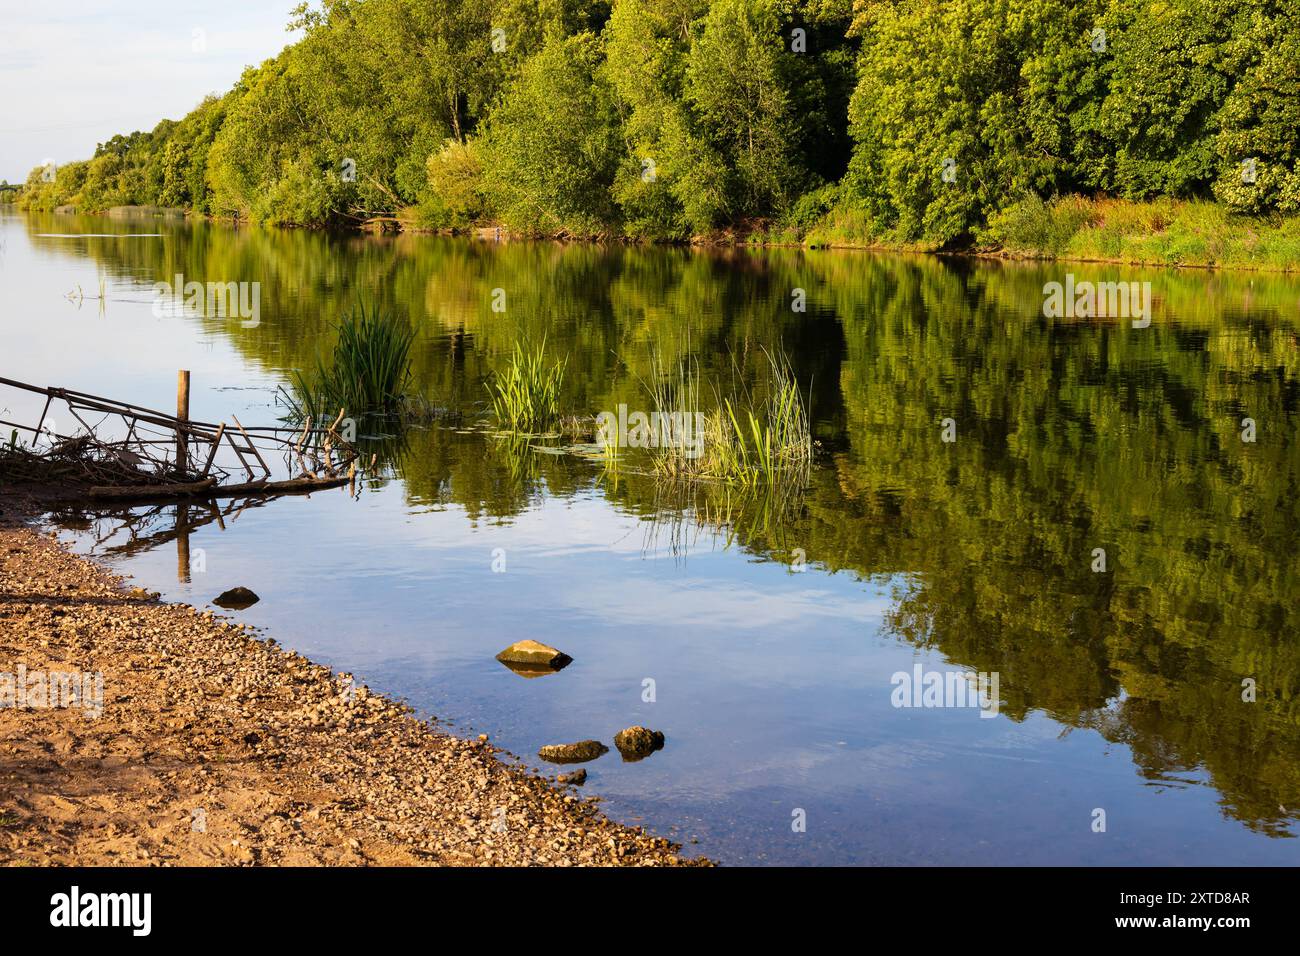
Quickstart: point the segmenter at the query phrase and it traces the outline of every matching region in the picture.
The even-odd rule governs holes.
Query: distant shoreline
[[[1163,199],[1146,202],[1065,197],[1049,202],[1034,201],[1012,209],[985,234],[964,244],[939,248],[881,237],[847,213],[831,211],[813,227],[798,232],[762,225],[675,240],[610,235],[522,234],[492,223],[461,229],[428,229],[395,217],[376,224],[347,228],[258,223],[262,228],[305,229],[351,235],[433,235],[490,241],[519,241],[711,248],[770,248],[851,250],[1004,261],[1053,262],[1278,273],[1300,272],[1300,217],[1249,217],[1232,214],[1218,203]],[[28,210],[19,205],[4,203],[26,213],[100,216],[112,219],[198,220],[237,227],[251,224],[244,220],[198,214],[179,208],[129,206],[83,212],[63,207],[53,210]]]

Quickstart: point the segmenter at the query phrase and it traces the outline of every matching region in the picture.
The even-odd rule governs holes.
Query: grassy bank
[[[708,246],[731,246],[866,249],[882,251],[1047,260],[1106,262],[1172,267],[1217,268],[1300,273],[1300,215],[1250,216],[1211,201],[1164,198],[1148,201],[1068,196],[1045,201],[1037,197],[1026,198],[993,216],[988,226],[959,240],[942,243],[906,239],[853,206],[835,206],[806,221],[761,222],[666,242]],[[414,222],[403,222],[396,231],[422,235],[464,236],[490,239],[610,242],[609,236],[537,235],[518,233],[501,224],[489,222],[453,229],[424,229]],[[662,238],[627,236],[616,241],[634,244],[665,242]],[[204,217],[220,223],[220,217]]]
[[[1046,201],[1034,196],[1024,199],[993,216],[988,225],[960,241],[942,244],[907,241],[854,208],[837,207],[826,212],[809,226],[787,225],[756,232],[750,241],[756,244],[796,244],[811,248],[866,248],[905,252],[939,252],[1020,258],[1110,262],[1167,266],[1210,267],[1275,271],[1300,271],[1300,215],[1254,216],[1239,214],[1216,202],[1164,198],[1150,201],[1065,196]]]
[[[1209,266],[1286,271],[1300,270],[1300,215],[1259,217],[1236,214],[1218,203],[1167,199],[1145,202],[1067,197],[1046,202],[1036,197],[1019,202],[993,218],[977,246],[1011,256],[1121,262],[1177,266]]]

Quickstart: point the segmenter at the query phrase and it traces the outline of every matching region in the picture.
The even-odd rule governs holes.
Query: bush
[[[1056,256],[1064,253],[1072,237],[1082,228],[1095,219],[1096,211],[1093,205],[1076,196],[1045,201],[1033,193],[992,215],[988,227],[979,234],[981,244],[995,246],[1009,252],[1046,256]]]
[[[446,140],[441,149],[429,156],[427,163],[428,191],[420,206],[420,214],[425,225],[441,228],[464,227],[479,219],[485,213],[485,201],[483,195],[483,170],[475,141]]]

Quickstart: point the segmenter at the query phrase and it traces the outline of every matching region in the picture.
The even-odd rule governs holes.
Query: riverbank
[[[873,224],[865,215],[850,207],[825,208],[806,221],[775,223],[757,221],[676,241],[615,234],[577,235],[566,232],[525,236],[493,221],[457,229],[421,227],[409,213],[357,224],[355,233],[454,236],[487,241],[534,241],[648,244],[713,247],[844,249],[960,257],[1103,263],[1162,267],[1300,273],[1300,216],[1252,216],[1236,213],[1216,202],[1167,199],[1138,201],[1070,195],[1049,200],[1029,197],[996,214],[988,225],[962,243],[939,244],[901,239]],[[117,207],[87,214],[117,219],[195,216],[192,211],[143,207]],[[206,221],[238,225],[236,220],[201,215]]]
[[[405,707],[341,680],[341,676],[206,610],[161,603],[16,519],[8,500],[0,520],[0,677],[25,673],[28,707],[0,706],[0,865],[673,865],[702,863],[681,858],[677,845],[605,819],[591,799],[498,756],[509,756],[486,741],[458,739],[414,718]],[[48,674],[103,675],[97,708],[91,680],[68,707],[37,706]]]
[[[1116,199],[1066,196],[1048,200],[1029,197],[996,214],[988,225],[962,245],[941,247],[893,238],[852,209],[838,208],[826,212],[805,228],[778,228],[756,237],[756,244],[786,244],[817,248],[854,248],[898,252],[1073,262],[1091,262],[1183,268],[1216,268],[1253,271],[1300,272],[1300,217],[1278,215],[1267,217],[1236,214],[1220,203],[1166,198],[1142,202]]]

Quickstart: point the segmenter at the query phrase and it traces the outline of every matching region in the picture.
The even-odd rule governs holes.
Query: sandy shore
[[[410,865],[681,865],[676,844],[606,820],[581,793],[499,759],[490,743],[457,739],[415,719],[401,706],[340,680],[340,676],[216,616],[185,605],[169,605],[136,591],[98,566],[64,550],[50,535],[24,526],[0,514],[0,865]],[[101,674],[103,711],[98,715],[94,680],[61,684],[62,701],[40,696],[57,675]],[[26,694],[21,708],[5,700],[7,674],[9,695]]]

